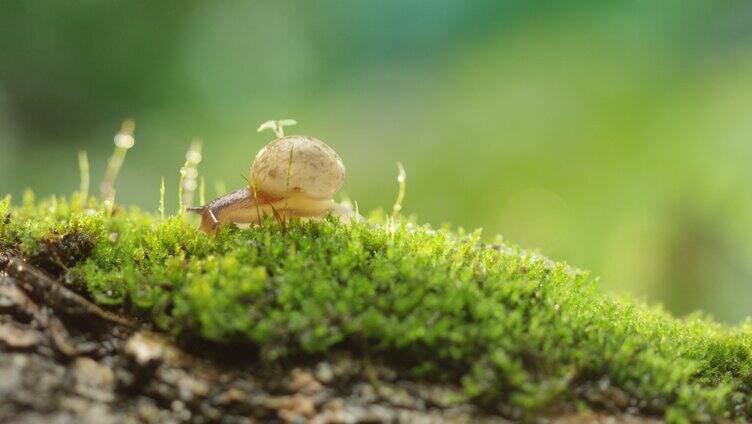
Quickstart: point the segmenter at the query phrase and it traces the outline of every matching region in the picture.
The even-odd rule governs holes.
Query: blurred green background
[[[175,193],[179,167],[192,137],[204,139],[204,161],[199,165],[213,197],[215,182],[223,181],[228,189],[241,186],[253,155],[272,135],[254,131],[263,120],[292,117],[300,122],[293,130],[323,138],[341,154],[348,168],[347,194],[364,210],[390,207],[396,193],[396,161],[403,161],[408,173],[405,211],[436,225],[447,222],[470,229],[483,226],[487,238],[499,233],[514,242],[593,271],[604,291],[629,294],[662,304],[679,315],[702,308],[723,321],[737,322],[750,314],[752,293],[752,2],[732,1],[533,2],[523,1],[251,2],[4,1],[0,6],[0,193],[19,195],[28,186],[41,195],[71,193],[78,185],[77,150],[88,150],[94,182],[100,180],[122,118],[131,117],[137,122],[135,148],[130,151],[117,185],[119,202],[157,209],[160,176],[166,176],[168,192]]]

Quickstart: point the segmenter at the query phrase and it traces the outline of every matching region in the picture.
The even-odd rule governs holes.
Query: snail
[[[276,133],[279,137],[264,146],[256,155],[251,166],[249,186],[234,191],[213,200],[204,206],[188,209],[188,211],[201,214],[201,227],[206,233],[214,234],[226,223],[231,223],[241,226],[261,223],[266,216],[273,216],[281,220],[292,217],[304,219],[320,220],[329,215],[338,216],[343,223],[361,217],[346,205],[335,202],[333,198],[343,185],[345,178],[345,168],[341,159],[333,149],[323,142],[313,137],[302,135],[283,136],[280,121],[271,121],[277,123]],[[265,123],[259,130],[265,129]]]

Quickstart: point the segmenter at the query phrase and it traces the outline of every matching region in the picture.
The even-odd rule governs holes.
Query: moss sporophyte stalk
[[[62,280],[101,306],[175,336],[179,340],[200,339],[229,346],[253,346],[258,361],[275,362],[320,357],[336,350],[383,359],[414,379],[436,380],[461,385],[466,400],[516,419],[549,413],[562,406],[661,415],[672,422],[699,422],[752,418],[752,405],[749,395],[752,378],[752,329],[749,323],[729,327],[700,316],[678,319],[656,307],[600,294],[591,283],[588,273],[500,241],[493,244],[481,243],[479,231],[471,234],[411,223],[382,213],[345,223],[332,213],[314,221],[288,215],[281,221],[273,214],[244,229],[230,225],[219,227],[213,236],[203,232],[189,214],[168,216],[115,205],[110,209],[103,201],[80,194],[37,200],[29,191],[19,203],[5,196],[0,206],[0,249],[30,259],[52,245],[87,242],[88,248],[64,264]]]

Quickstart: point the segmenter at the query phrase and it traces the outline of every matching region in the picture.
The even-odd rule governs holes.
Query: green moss
[[[510,416],[534,415],[564,403],[664,414],[671,421],[705,421],[731,417],[751,418],[752,406],[748,395],[752,374],[750,324],[729,328],[697,315],[680,321],[659,309],[629,300],[609,298],[595,291],[586,273],[505,244],[482,246],[478,233],[465,234],[402,223],[394,230],[376,220],[344,226],[334,220],[321,223],[289,222],[284,228],[271,222],[245,231],[229,227],[215,238],[205,235],[183,217],[160,218],[147,212],[116,210],[110,218],[92,199],[85,205],[81,198],[35,201],[29,193],[21,206],[11,206],[8,198],[0,203],[0,213],[11,213],[11,220],[0,221],[0,243],[31,257],[40,246],[39,240],[73,232],[89,235],[95,243],[92,256],[69,269],[67,281],[83,281],[89,296],[102,305],[118,305],[153,322],[161,330],[186,338],[197,337],[225,344],[239,343],[256,345],[265,361],[325,353],[336,348],[379,357],[403,367],[413,376],[459,382],[472,400]]]

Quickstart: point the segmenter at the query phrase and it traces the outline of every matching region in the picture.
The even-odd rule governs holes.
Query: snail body
[[[330,214],[337,216],[344,222],[360,217],[348,207],[338,203],[332,199],[342,186],[345,179],[345,168],[343,162],[334,150],[323,142],[312,137],[300,135],[292,135],[275,139],[260,150],[255,157],[250,170],[250,186],[236,190],[220,197],[199,208],[190,208],[189,211],[200,213],[202,218],[201,227],[207,233],[214,234],[226,223],[231,223],[241,226],[261,223],[266,216],[274,216],[280,219],[285,219],[293,217],[303,219],[322,219]]]

